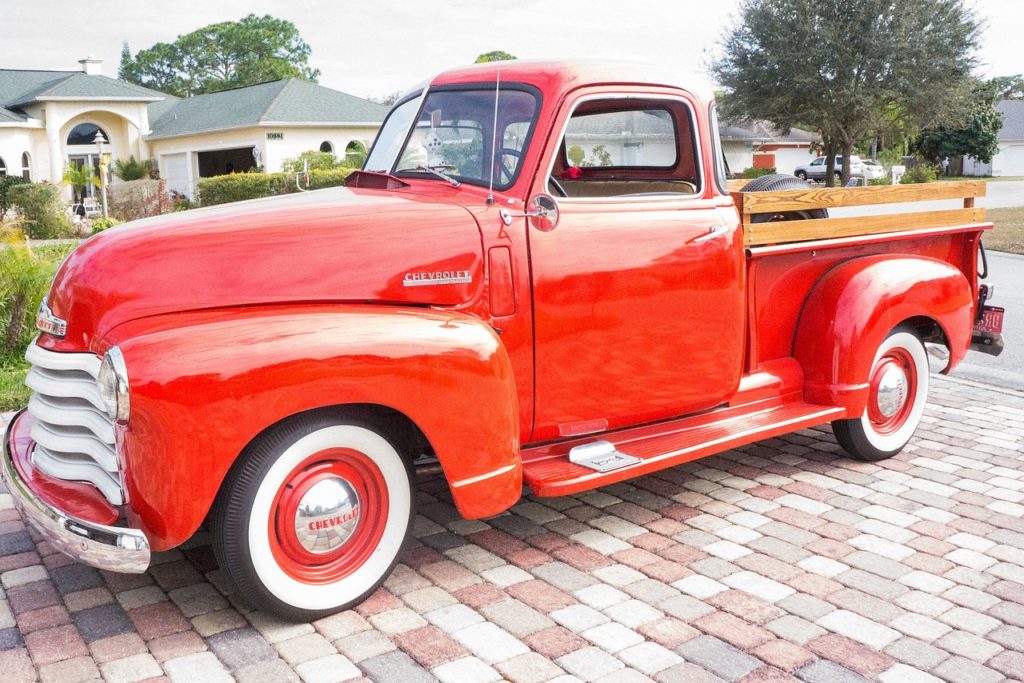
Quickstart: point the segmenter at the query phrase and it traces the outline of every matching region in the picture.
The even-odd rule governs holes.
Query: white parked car
[[[809,163],[798,166],[794,171],[794,175],[800,179],[809,180],[824,180],[827,167],[827,157],[823,156],[819,156]],[[850,171],[852,177],[862,177],[864,174],[864,165],[859,156],[852,155],[850,159],[851,164]],[[835,169],[834,173],[837,178],[841,177],[842,156],[837,156],[835,162]]]
[[[867,160],[863,162],[863,173],[865,178],[869,180],[883,178],[887,175],[884,167],[879,162],[871,160]]]

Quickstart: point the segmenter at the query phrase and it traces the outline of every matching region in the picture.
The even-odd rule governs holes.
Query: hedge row
[[[293,193],[297,191],[295,173],[240,173],[200,179],[198,187],[198,200],[201,206],[210,206],[238,201]],[[326,170],[310,170],[308,190],[344,185],[346,177],[355,169],[347,168]]]

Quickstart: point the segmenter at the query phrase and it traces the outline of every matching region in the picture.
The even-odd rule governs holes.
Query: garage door
[[[1024,176],[1024,144],[1015,144],[1013,145],[1002,145],[1000,151],[995,156],[993,160],[993,176]]]
[[[187,197],[191,197],[192,193],[192,189],[188,171],[188,157],[187,153],[181,153],[179,154],[169,154],[161,156],[163,171],[163,177],[166,178],[168,190],[177,192]]]

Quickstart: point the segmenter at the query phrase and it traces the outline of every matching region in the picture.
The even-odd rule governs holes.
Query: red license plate
[[[997,307],[989,307],[985,306],[983,310],[980,318],[974,322],[974,330],[980,332],[988,332],[994,334],[1001,334],[1003,325],[1004,309]]]

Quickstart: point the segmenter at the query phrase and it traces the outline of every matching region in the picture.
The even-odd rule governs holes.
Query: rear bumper
[[[148,569],[150,562],[150,547],[147,537],[139,530],[105,525],[81,519],[60,510],[44,501],[31,489],[18,469],[17,463],[30,468],[31,439],[27,438],[26,414],[23,410],[13,418],[4,437],[1,473],[16,507],[30,524],[55,548],[81,562],[105,570],[124,573],[142,573]]]

